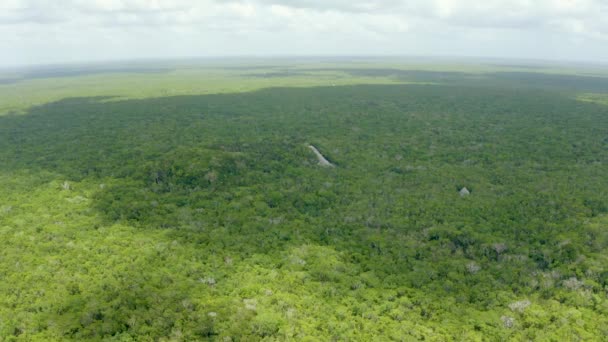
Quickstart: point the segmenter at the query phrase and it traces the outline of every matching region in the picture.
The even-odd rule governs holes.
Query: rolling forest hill
[[[226,84],[246,78],[244,91],[141,97],[110,94],[112,78],[104,78],[104,88],[95,96],[74,90],[74,96],[44,101],[42,94],[32,95],[33,104],[0,116],[0,232],[0,335],[9,340],[315,340],[461,340],[602,340],[608,337],[608,256],[608,107],[604,102],[608,80],[598,76],[538,74],[481,74],[432,71],[416,72],[387,68],[321,71],[306,66],[293,76],[251,69],[231,71]],[[336,168],[321,168],[308,145],[313,144]],[[264,87],[276,78],[290,87]],[[469,197],[458,194],[464,186],[470,191]],[[79,77],[64,82],[83,82]]]

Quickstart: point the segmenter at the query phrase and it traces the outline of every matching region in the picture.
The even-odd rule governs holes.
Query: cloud
[[[566,58],[607,59],[608,47],[598,46],[606,42],[608,35],[608,4],[602,0],[382,0],[373,1],[351,0],[131,0],[1,0],[0,5],[0,38],[15,53],[0,57],[0,63],[40,62],[74,58],[135,57],[149,56],[230,54],[249,55],[280,54],[434,54],[512,56],[531,58]]]
[[[245,18],[252,23],[277,19],[266,16],[276,16],[284,19],[286,12],[293,11],[299,19],[306,17],[323,19],[323,13],[336,13],[349,16],[356,21],[363,21],[362,26],[382,18],[389,18],[385,23],[393,23],[395,28],[401,32],[409,22],[427,20],[458,27],[483,28],[501,28],[522,29],[538,27],[569,30],[581,34],[580,25],[571,25],[576,21],[586,21],[585,27],[593,27],[596,32],[605,33],[608,29],[604,18],[608,17],[608,4],[601,0],[411,0],[378,0],[373,2],[356,0],[327,0],[323,1],[309,0],[204,0],[200,1],[188,0],[66,0],[61,2],[44,0],[4,0],[0,6],[0,24],[13,24],[25,22],[48,23],[67,21],[77,21],[83,18],[92,19],[91,23],[108,24],[116,23],[150,25],[165,25],[217,20],[224,21],[226,17]],[[571,24],[555,25],[560,22]],[[117,20],[107,20],[108,16]]]
[[[385,0],[370,2],[371,1],[349,0],[333,0],[327,1],[305,0],[287,0],[283,1],[275,0],[254,0],[247,2],[263,5],[276,5],[295,8],[308,9],[318,11],[334,11],[345,12],[368,13],[385,12],[390,11],[391,8],[403,8],[404,1],[398,0]],[[230,2],[245,2],[242,0],[227,0]]]
[[[244,3],[255,4],[259,6],[278,6],[309,10],[313,12],[328,12],[364,13],[372,15],[386,15],[397,16],[406,20],[426,20],[435,21],[454,26],[476,28],[502,28],[523,29],[533,27],[561,27],[553,23],[563,21],[582,20],[591,21],[598,24],[608,16],[608,3],[602,0],[442,0],[379,0],[375,1],[341,0],[318,1],[312,0],[228,0],[232,3]],[[604,32],[608,29],[604,22],[599,25],[593,25]],[[572,26],[565,25],[562,27],[567,28]]]

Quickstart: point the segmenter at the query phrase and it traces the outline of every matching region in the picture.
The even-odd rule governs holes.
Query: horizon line
[[[608,61],[589,60],[577,59],[558,59],[515,57],[483,56],[445,55],[422,55],[400,54],[339,54],[311,54],[307,55],[275,54],[261,54],[241,55],[236,54],[232,55],[189,56],[147,57],[142,57],[107,59],[99,59],[49,62],[0,65],[0,70],[7,71],[15,71],[25,69],[32,69],[58,67],[93,66],[99,66],[107,64],[113,64],[145,62],[156,62],[201,61],[219,61],[223,59],[232,62],[240,60],[248,60],[313,59],[317,58],[322,59],[409,59],[409,62],[425,62],[421,59],[430,59],[430,62],[454,60],[460,62],[470,62],[512,61],[518,64],[529,63],[540,65],[547,64],[557,65],[574,64],[581,66],[608,67]]]

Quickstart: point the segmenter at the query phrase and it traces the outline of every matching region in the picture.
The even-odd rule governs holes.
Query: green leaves
[[[490,86],[364,86],[265,90],[243,94],[170,97],[140,100],[68,99],[33,108],[23,116],[0,116],[0,285],[0,334],[8,339],[81,340],[111,339],[122,340],[376,340],[380,336],[399,340],[424,339],[451,340],[591,339],[606,336],[606,250],[607,164],[602,127],[608,127],[607,109],[547,91],[503,89],[499,82]],[[339,167],[320,169],[306,145],[312,142]],[[510,310],[509,304],[524,300],[531,302],[522,312]],[[472,191],[464,199],[457,192],[464,187]]]

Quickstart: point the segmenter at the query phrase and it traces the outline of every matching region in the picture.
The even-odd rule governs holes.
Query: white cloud
[[[351,0],[223,0],[1,0],[0,5],[0,43],[13,53],[0,55],[0,63],[7,64],[56,62],[62,60],[224,54],[253,55],[276,54],[434,54],[583,59],[605,60],[608,55],[608,47],[598,46],[608,38],[608,4],[602,0],[386,0],[373,1]]]

